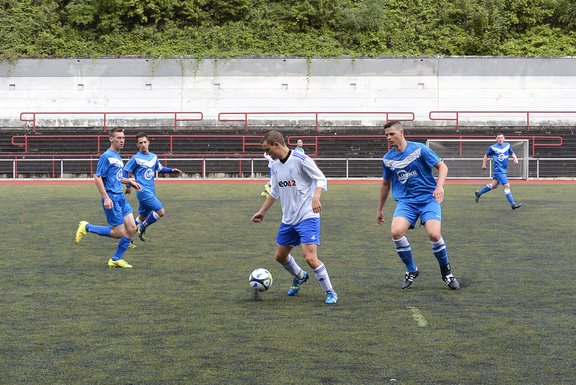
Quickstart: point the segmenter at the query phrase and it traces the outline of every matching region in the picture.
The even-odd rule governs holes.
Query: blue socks
[[[405,236],[404,236],[398,240],[393,240],[396,250],[398,254],[406,266],[408,272],[413,272],[417,270],[417,267],[414,261],[410,244]],[[448,265],[448,255],[446,245],[442,237],[439,241],[435,242],[431,242],[432,248],[433,253],[437,260],[440,266]]]
[[[434,254],[440,266],[446,265],[449,263],[448,259],[448,255],[445,242],[444,241],[442,237],[439,241],[435,242],[431,242],[433,254]]]
[[[142,223],[143,228],[144,227],[146,227],[156,222],[160,217],[155,211],[152,211]]]
[[[483,188],[479,190],[479,195],[482,195],[486,193],[487,192],[492,190],[492,185],[490,184],[488,184],[483,187]]]
[[[414,261],[410,244],[405,236],[404,236],[398,240],[393,240],[396,250],[398,254],[406,266],[408,272],[413,272],[417,270],[417,267]]]
[[[121,237],[119,241],[117,248],[113,256],[112,255],[112,260],[115,261],[122,259],[123,256],[126,251],[130,245],[131,239],[127,237]]]
[[[512,194],[510,190],[511,189],[505,189],[504,191],[507,199],[511,206],[513,206],[515,202]]]
[[[86,231],[97,234],[101,236],[103,236],[110,237],[111,229],[110,227],[106,226],[102,226],[90,224],[86,224]]]

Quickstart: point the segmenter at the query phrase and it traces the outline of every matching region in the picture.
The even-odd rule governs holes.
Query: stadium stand
[[[424,142],[429,138],[494,138],[497,131],[503,131],[509,139],[517,138],[528,139],[530,144],[530,178],[576,178],[575,139],[576,111],[571,110],[576,92],[572,80],[576,74],[575,58],[396,58],[317,60],[290,58],[261,58],[221,60],[169,59],[153,63],[146,59],[83,59],[22,60],[0,67],[0,96],[4,100],[0,110],[0,174],[7,178],[91,176],[95,160],[108,145],[106,128],[120,126],[125,128],[129,138],[124,152],[126,157],[137,150],[130,137],[143,129],[152,137],[154,150],[162,159],[188,171],[187,177],[231,176],[256,177],[267,173],[258,140],[267,129],[278,128],[286,135],[290,146],[302,137],[306,153],[323,162],[327,175],[335,177],[380,177],[380,158],[388,146],[381,128],[387,120],[404,120],[409,139]]]

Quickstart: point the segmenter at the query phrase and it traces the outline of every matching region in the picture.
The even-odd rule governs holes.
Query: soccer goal
[[[492,170],[492,159],[489,159],[487,171],[481,169],[482,159],[489,146],[497,142],[493,139],[428,139],[426,145],[430,148],[435,151],[438,156],[443,159],[449,170],[448,179],[491,179],[493,175]],[[511,158],[508,164],[508,172],[507,174],[509,179],[528,179],[529,171],[529,139],[505,139],[510,144],[519,161],[518,165],[515,165]]]

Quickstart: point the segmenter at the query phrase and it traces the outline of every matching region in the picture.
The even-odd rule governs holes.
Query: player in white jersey
[[[519,164],[518,159],[509,142],[505,142],[505,138],[503,133],[498,133],[496,137],[496,143],[489,147],[483,158],[482,165],[482,169],[486,170],[489,157],[492,157],[493,161],[493,182],[488,184],[481,189],[475,191],[475,200],[477,204],[481,196],[490,191],[497,188],[499,184],[503,184],[505,196],[514,211],[519,208],[524,204],[520,203],[516,203],[511,192],[507,176],[507,170],[509,157],[512,157],[514,164]]]
[[[317,247],[320,243],[320,212],[322,208],[320,201],[322,191],[327,189],[327,179],[313,160],[304,154],[290,150],[287,146],[281,133],[277,131],[270,131],[263,137],[262,148],[275,161],[271,163],[271,177],[272,187],[269,195],[258,212],[253,215],[251,220],[256,223],[261,222],[271,206],[280,198],[282,210],[282,219],[276,239],[275,259],[294,277],[292,286],[288,291],[289,296],[297,295],[303,283],[307,281],[309,277],[307,272],[298,265],[290,253],[293,247],[302,245],[305,261],[313,270],[320,285],[325,292],[325,304],[337,304],[338,297],[332,286],[326,267],[317,257]]]
[[[402,290],[410,287],[415,279],[420,273],[413,258],[411,246],[406,236],[408,230],[415,227],[419,217],[431,243],[432,251],[438,262],[443,280],[450,289],[457,290],[460,286],[457,280],[452,273],[448,258],[447,248],[441,233],[441,203],[444,198],[444,191],[443,187],[448,173],[448,167],[431,149],[420,143],[406,141],[400,122],[392,121],[385,124],[385,134],[391,149],[383,157],[383,177],[377,214],[377,224],[383,224],[383,209],[390,191],[397,203],[391,224],[391,235],[396,251],[407,268],[402,286]],[[433,178],[432,167],[438,169],[438,181]]]

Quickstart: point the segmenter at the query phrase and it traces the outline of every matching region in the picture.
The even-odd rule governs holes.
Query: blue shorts
[[[419,217],[422,225],[431,219],[442,221],[441,205],[435,200],[427,203],[410,203],[398,201],[393,217],[402,217],[409,221],[412,226],[409,228],[414,228]]]
[[[503,185],[508,184],[507,174],[500,173],[498,174],[494,174],[493,179],[497,181],[498,181],[498,183]]]
[[[109,226],[114,227],[124,224],[124,217],[129,214],[133,212],[132,207],[126,199],[125,195],[121,193],[119,194],[112,194],[108,194],[113,203],[113,207],[110,209],[106,209],[104,206],[104,199],[102,199],[102,206],[104,210],[107,220]]]
[[[280,246],[290,246],[294,247],[303,244],[320,244],[320,218],[318,217],[306,219],[295,225],[289,225],[282,223],[279,228],[276,240],[276,244]]]
[[[161,201],[154,195],[140,196],[139,194],[138,198],[139,202],[139,209],[138,211],[140,215],[146,216],[153,211],[158,211],[164,207]]]

